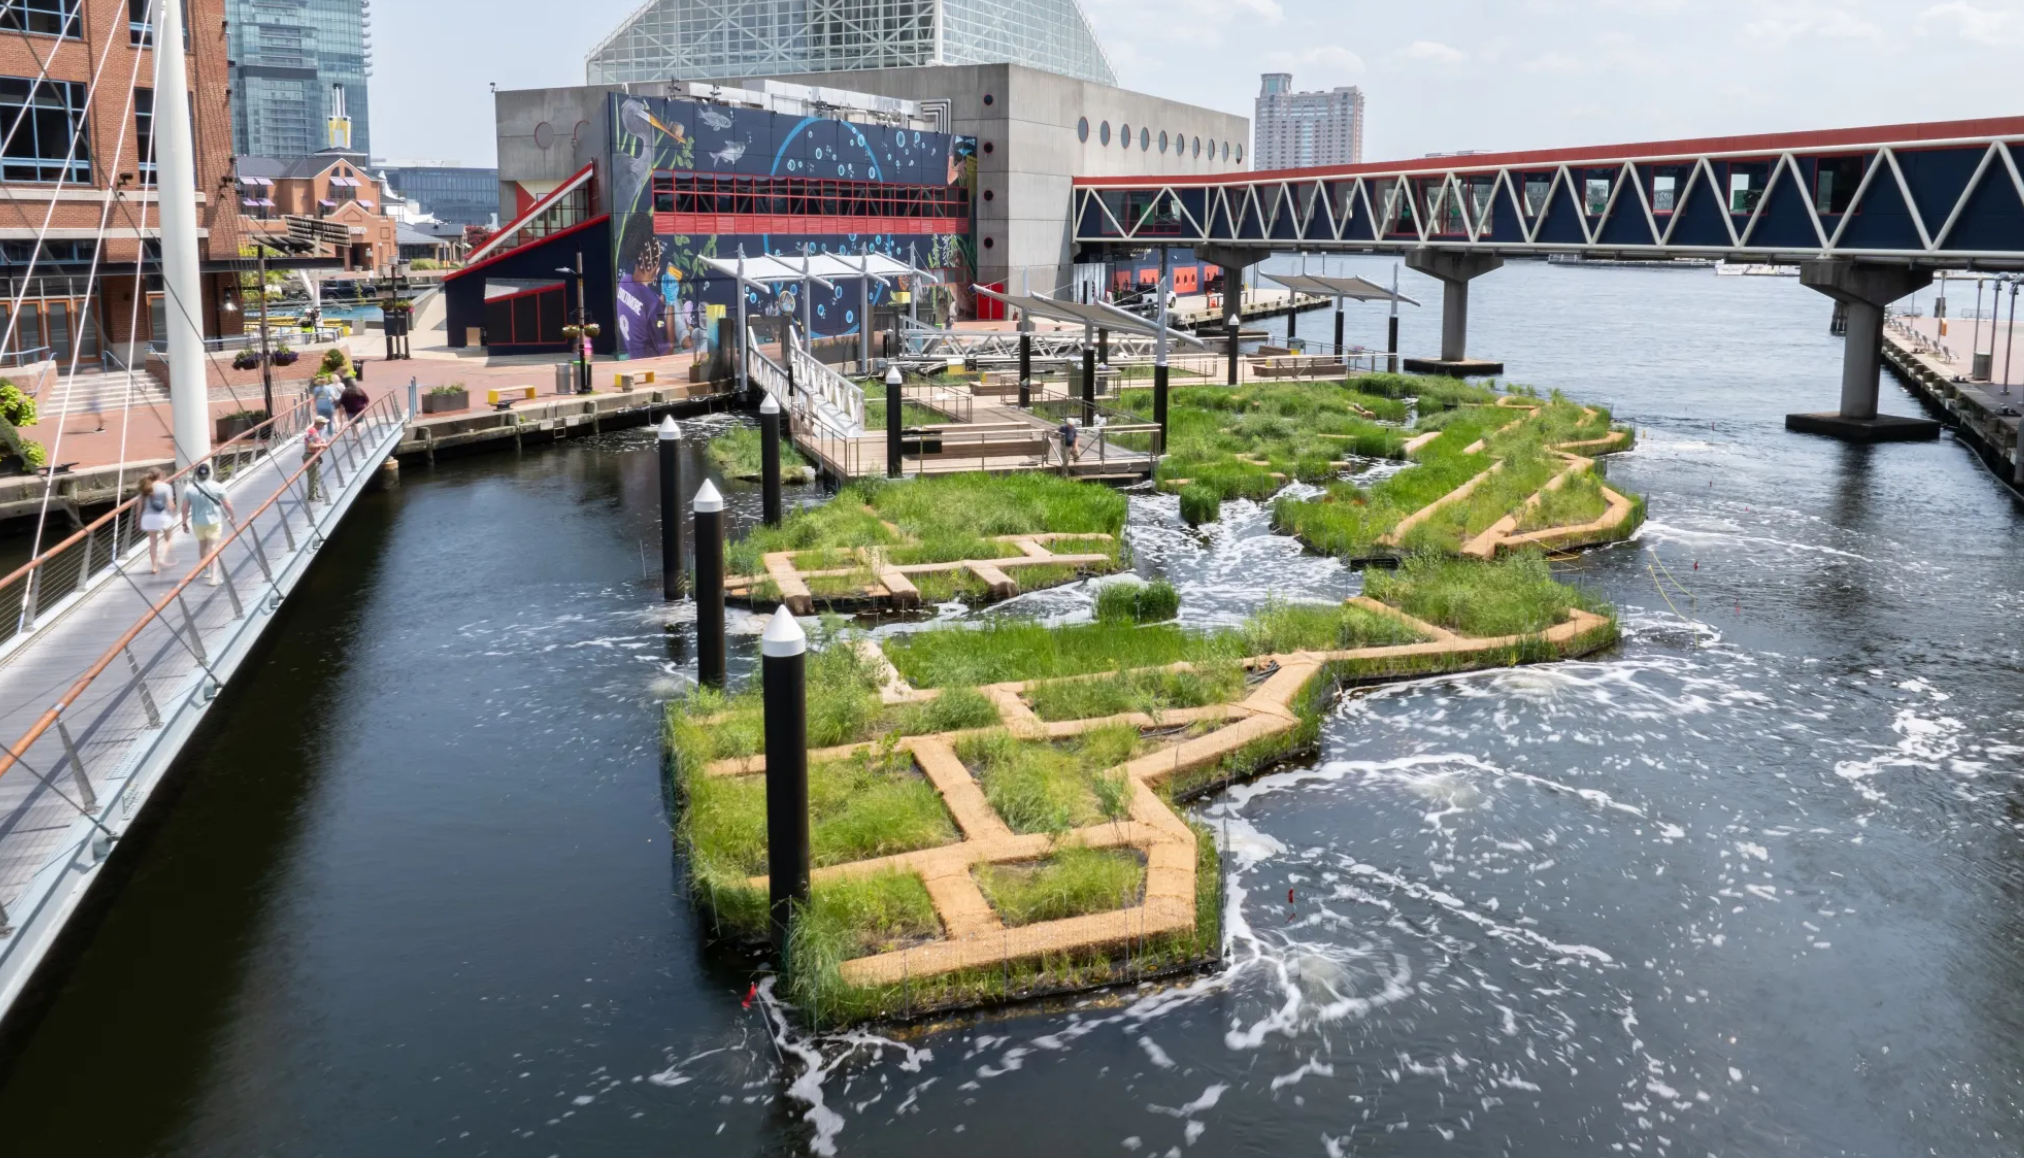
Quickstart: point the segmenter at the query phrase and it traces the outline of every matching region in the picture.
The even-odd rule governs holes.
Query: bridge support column
[[[1457,377],[1498,375],[1503,373],[1503,363],[1469,358],[1466,354],[1467,312],[1470,280],[1503,266],[1503,258],[1494,254],[1450,249],[1420,248],[1407,251],[1404,262],[1407,268],[1435,278],[1443,283],[1443,309],[1441,355],[1438,359],[1408,358],[1403,361],[1407,372],[1444,374]]]
[[[1202,260],[1218,266],[1224,273],[1223,307],[1228,348],[1228,365],[1227,384],[1234,387],[1241,380],[1240,366],[1241,318],[1244,269],[1261,261],[1270,253],[1212,245],[1197,246],[1197,255]]]
[[[1844,258],[1802,262],[1800,283],[1834,299],[1838,313],[1845,313],[1845,337],[1840,406],[1837,412],[1789,414],[1785,422],[1788,430],[1826,435],[1848,441],[1868,442],[1937,439],[1940,424],[1928,419],[1878,414],[1884,311],[1889,304],[1928,285],[1934,277],[1930,271],[1855,262]]]

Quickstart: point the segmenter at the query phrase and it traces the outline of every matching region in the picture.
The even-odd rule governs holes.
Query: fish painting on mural
[[[746,142],[733,140],[727,143],[722,149],[710,152],[708,155],[718,164],[736,164],[745,154],[748,147]]]
[[[702,121],[704,125],[714,130],[721,131],[728,129],[733,124],[732,117],[727,113],[709,108],[703,108],[698,111],[698,119]]]

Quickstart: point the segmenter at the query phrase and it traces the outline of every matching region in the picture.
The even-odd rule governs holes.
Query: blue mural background
[[[611,197],[619,355],[644,358],[695,348],[708,341],[708,306],[735,307],[736,284],[702,266],[707,257],[879,252],[942,275],[943,288],[918,304],[923,318],[951,319],[964,313],[975,263],[970,232],[918,233],[796,232],[695,235],[656,231],[652,181],[656,172],[792,177],[975,189],[975,138],[679,100],[611,94]],[[816,335],[854,335],[860,326],[858,285],[839,281],[833,290],[814,286],[813,324]],[[801,315],[800,286],[787,282],[762,291],[746,287],[747,311],[754,316]],[[889,301],[892,289],[873,283],[873,309]]]

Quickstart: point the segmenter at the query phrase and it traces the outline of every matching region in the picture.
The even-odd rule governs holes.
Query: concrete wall
[[[519,215],[516,187],[521,182],[561,182],[603,153],[598,146],[604,131],[605,95],[612,91],[624,91],[624,86],[579,86],[560,88],[499,91],[495,93],[495,122],[500,190],[500,222],[502,226]]]
[[[1250,140],[1246,118],[1020,66],[1000,64],[893,69],[863,72],[782,75],[769,78],[921,101],[942,98],[951,101],[953,132],[979,138],[978,280],[1020,290],[1024,278],[1036,292],[1066,286],[1071,279],[1071,179],[1076,176],[1221,173],[1249,168],[1236,160],[1239,147]],[[1171,144],[1177,135],[1189,140],[1188,153],[1177,156]],[[1210,158],[1211,142],[1230,144],[1231,160],[1225,163],[1220,146]],[[1132,128],[1132,145],[1123,148],[1118,135],[1126,123]],[[1151,149],[1138,148],[1140,128],[1150,129]],[[1169,151],[1162,155],[1157,141],[1162,130],[1169,134]],[[1078,139],[1078,122],[1089,120],[1088,141]],[[1109,147],[1100,142],[1105,121],[1112,127]],[[1204,144],[1197,158],[1191,144],[1197,136]]]

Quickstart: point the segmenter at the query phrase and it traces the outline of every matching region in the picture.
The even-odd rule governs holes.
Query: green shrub
[[[35,401],[13,384],[11,380],[0,378],[0,421],[17,428],[33,425],[37,422],[38,413]]]
[[[1180,512],[1182,518],[1188,525],[1197,527],[1220,519],[1220,497],[1215,489],[1204,483],[1191,481],[1188,485],[1182,487],[1179,492]]]
[[[343,348],[334,346],[325,353],[320,362],[320,371],[335,376],[340,376],[351,372],[351,362]]]

